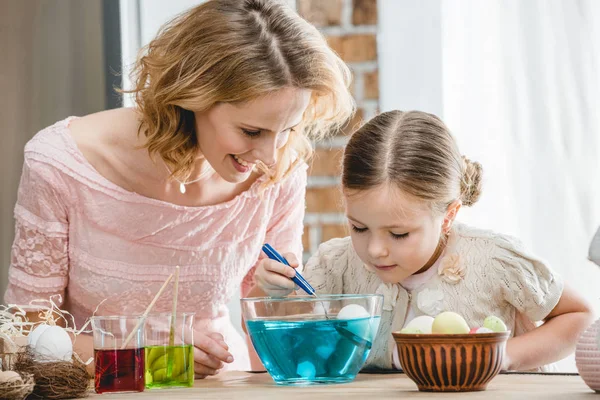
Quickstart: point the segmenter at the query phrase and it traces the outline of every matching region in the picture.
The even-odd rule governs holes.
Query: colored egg
[[[409,327],[407,326],[400,331],[400,333],[407,334],[420,334],[424,333],[419,329],[415,327]]]
[[[488,333],[492,333],[495,332],[490,329],[485,327],[474,327],[473,329],[472,327],[469,333],[472,334]]]
[[[434,320],[434,318],[430,316],[424,315],[425,316],[420,316],[413,319],[406,325],[405,329],[410,328],[415,329],[421,331],[418,333],[423,333],[428,334],[432,333],[432,327]]]
[[[305,379],[314,379],[316,375],[316,369],[314,365],[314,364],[309,361],[303,361],[297,365],[297,367],[296,374]]]
[[[507,328],[504,322],[499,318],[495,316],[489,316],[484,320],[483,327],[484,327],[489,329],[494,332],[503,332],[507,331]]]
[[[465,334],[469,333],[470,329],[464,318],[458,314],[453,312],[444,312],[437,315],[434,319],[432,326],[432,333],[443,334]]]

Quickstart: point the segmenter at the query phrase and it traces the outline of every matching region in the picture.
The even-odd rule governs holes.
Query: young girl
[[[481,326],[488,315],[501,317],[514,336],[507,343],[504,369],[549,371],[549,364],[563,358],[572,352],[578,336],[591,320],[591,310],[576,292],[564,286],[563,280],[543,261],[529,252],[515,238],[457,223],[455,219],[461,207],[474,205],[480,195],[482,170],[480,165],[461,156],[455,140],[441,120],[432,115],[421,112],[390,111],[377,116],[353,134],[344,152],[342,185],[351,237],[325,242],[308,262],[303,275],[319,293],[379,293],[384,295],[383,313],[378,336],[365,368],[400,368],[391,333],[402,329],[412,318],[423,315],[435,316],[444,311],[453,311],[463,316],[471,327]],[[256,275],[260,288],[268,295],[287,295],[295,289],[289,278],[295,275],[294,269],[265,259],[259,265]]]

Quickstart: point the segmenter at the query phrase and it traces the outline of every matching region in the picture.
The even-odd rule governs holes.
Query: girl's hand
[[[282,255],[289,263],[291,267],[273,260],[266,258],[260,261],[255,272],[255,278],[257,286],[268,296],[279,297],[283,297],[288,295],[294,291],[296,286],[294,282],[290,279],[296,275],[295,269],[299,264],[294,254],[287,253]]]
[[[225,363],[230,363],[234,360],[232,355],[228,350],[229,348],[221,334],[214,332],[207,332],[195,331],[194,342],[194,368],[197,379],[202,379],[210,375],[216,375],[223,367]]]
[[[529,370],[558,361],[573,353],[579,336],[591,323],[593,314],[591,306],[573,289],[565,285],[560,299],[555,307],[545,319],[543,324],[532,330],[508,340],[506,346],[506,357],[504,361],[504,368],[512,370]]]

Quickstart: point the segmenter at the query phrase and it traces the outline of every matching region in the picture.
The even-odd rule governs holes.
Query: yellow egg
[[[432,326],[432,334],[469,334],[470,329],[463,317],[456,313],[452,312],[444,312],[435,317]]]

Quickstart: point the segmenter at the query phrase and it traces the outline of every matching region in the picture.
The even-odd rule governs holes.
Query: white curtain
[[[600,222],[600,2],[593,0],[463,0],[441,2],[443,118],[458,138],[462,153],[482,163],[485,175],[483,197],[473,208],[463,213],[462,220],[476,225],[515,235],[560,272],[568,284],[586,297],[600,312],[600,269],[587,260],[589,243]],[[562,370],[573,370],[574,364],[572,358],[559,364]]]

